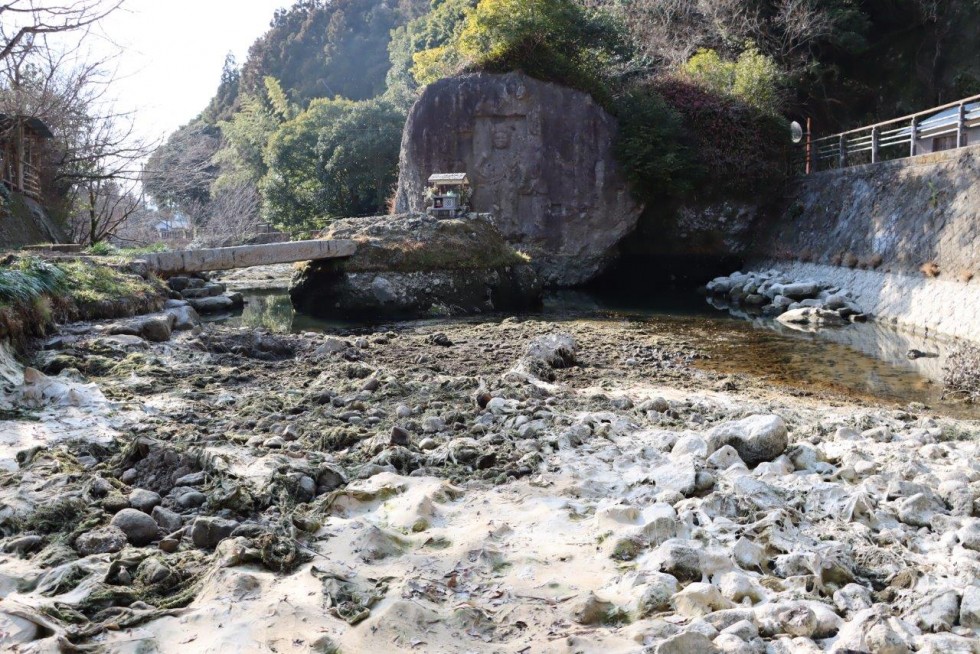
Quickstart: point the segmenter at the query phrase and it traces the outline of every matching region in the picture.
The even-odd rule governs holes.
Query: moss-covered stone
[[[301,311],[317,316],[370,317],[448,315],[476,313],[497,310],[515,310],[535,305],[540,301],[541,284],[526,258],[509,246],[491,222],[478,217],[464,220],[437,220],[428,216],[404,215],[338,221],[324,237],[338,239],[351,239],[358,242],[358,253],[346,260],[311,262],[298,271],[291,289],[292,302]]]

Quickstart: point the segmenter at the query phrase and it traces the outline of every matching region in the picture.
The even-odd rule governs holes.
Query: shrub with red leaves
[[[777,198],[783,192],[788,176],[789,129],[781,119],[766,114],[735,98],[718,94],[681,79],[667,77],[653,82],[653,88],[682,118],[683,127],[693,142],[699,177],[695,187],[710,196],[720,198],[729,197],[763,203]]]

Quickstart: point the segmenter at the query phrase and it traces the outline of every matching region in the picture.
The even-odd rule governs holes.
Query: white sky
[[[86,45],[97,53],[114,49],[107,41],[117,44],[122,51],[115,64],[118,70],[114,93],[121,109],[134,111],[136,132],[156,141],[189,121],[203,109],[216,91],[225,57],[230,50],[242,65],[249,46],[267,30],[275,9],[293,4],[293,0],[127,0],[124,5],[101,23]]]

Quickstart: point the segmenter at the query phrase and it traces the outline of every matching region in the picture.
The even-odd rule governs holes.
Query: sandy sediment
[[[381,330],[288,336],[210,326],[161,343],[107,336],[103,325],[75,329],[35,357],[36,373],[5,361],[3,473],[0,479],[0,643],[10,651],[56,651],[59,646],[96,646],[112,652],[640,652],[975,651],[980,618],[977,424],[940,416],[920,405],[900,409],[823,394],[796,397],[753,377],[729,379],[698,369],[698,344],[633,323],[583,320],[560,323],[512,320],[419,324]]]

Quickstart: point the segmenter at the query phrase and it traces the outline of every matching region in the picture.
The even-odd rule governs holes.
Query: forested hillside
[[[786,121],[809,116],[822,133],[980,92],[980,63],[975,58],[980,2],[971,0],[432,0],[303,0],[277,12],[240,67],[229,57],[213,101],[151,157],[146,186],[160,204],[190,214],[202,234],[220,241],[261,220],[294,231],[322,227],[330,218],[384,212],[396,177],[401,126],[421,87],[441,77],[479,70],[502,72],[514,70],[588,91],[623,124],[617,152],[638,196],[648,201],[697,195],[752,197],[777,192],[786,168]]]

